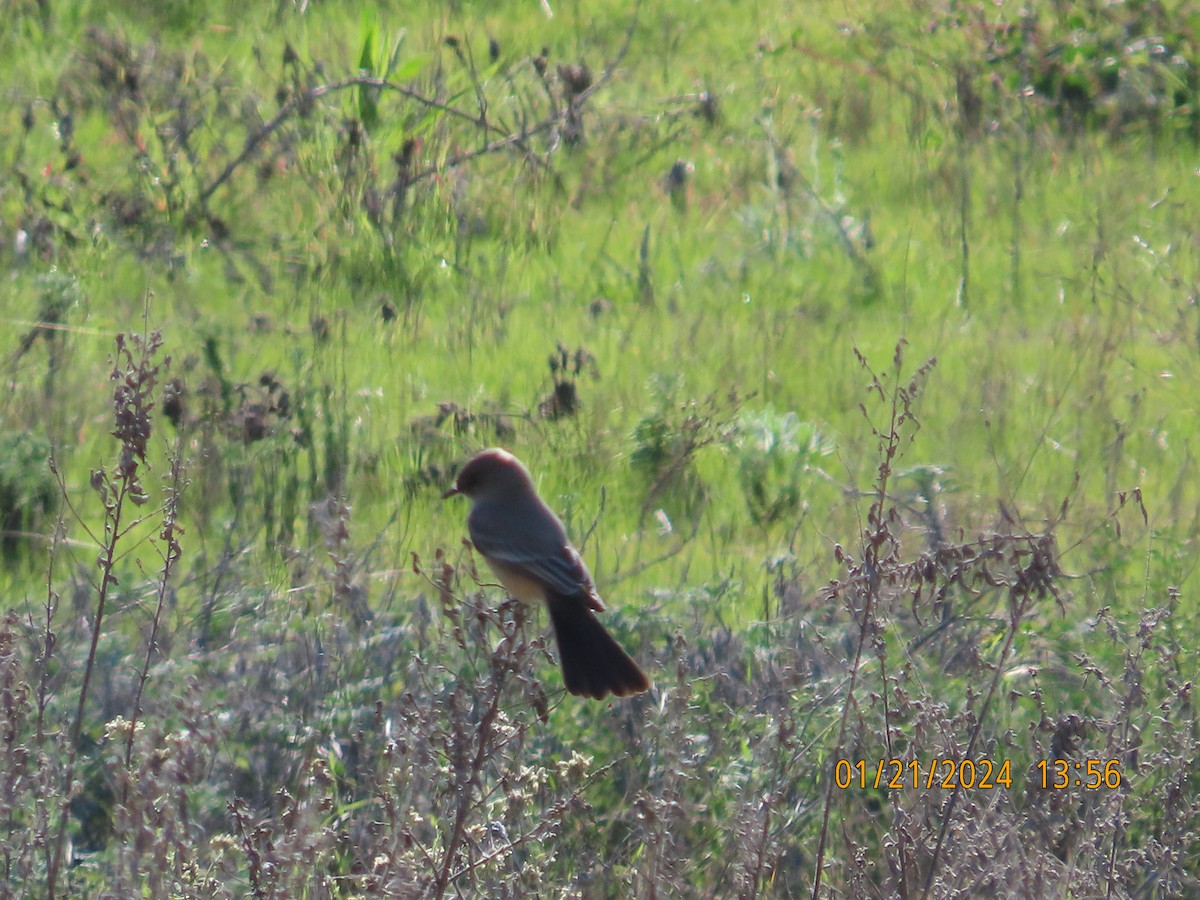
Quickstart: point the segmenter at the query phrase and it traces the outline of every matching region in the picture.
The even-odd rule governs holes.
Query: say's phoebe
[[[562,522],[538,495],[528,471],[518,459],[502,449],[485,449],[462,466],[454,485],[442,497],[464,494],[473,502],[467,520],[470,539],[510,595],[523,601],[544,600],[556,635],[565,686],[570,693],[600,699],[611,693],[621,698],[649,689],[647,676],[604,628],[594,614],[605,609],[582,558],[569,541]]]

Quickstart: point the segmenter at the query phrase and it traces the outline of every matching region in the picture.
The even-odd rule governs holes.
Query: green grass
[[[851,895],[938,892],[1075,863],[1072,891],[1170,896],[1200,878],[1195,843],[1195,714],[1184,688],[1196,671],[1198,276],[1197,85],[1092,12],[1026,20],[1007,6],[861,3],[820,4],[554,4],[549,18],[538,2],[350,8],[337,4],[16,4],[0,45],[8,101],[0,114],[0,257],[8,274],[0,451],[0,499],[20,497],[18,551],[0,572],[12,620],[12,683],[44,690],[48,731],[11,712],[18,740],[50,755],[39,775],[61,796],[72,719],[94,619],[96,546],[106,512],[89,484],[98,466],[116,473],[110,374],[116,334],[162,332],[160,387],[179,378],[186,407],[177,426],[157,407],[142,481],[150,497],[112,564],[120,579],[97,646],[104,678],[83,705],[102,783],[160,782],[104,723],[133,715],[136,675],[150,658],[138,717],[153,722],[138,751],[191,765],[193,829],[154,858],[185,894],[237,893],[267,881],[228,801],[264,823],[294,817],[295,859],[321,860],[312,894],[451,889],[413,860],[451,861],[467,894],[515,884],[526,893],[720,895],[731,882],[746,896],[811,892],[818,834],[828,834],[826,884]],[[505,624],[486,612],[459,645],[453,616],[476,617],[462,506],[439,499],[463,459],[494,443],[518,454],[580,542],[623,638],[655,671],[654,702],[591,707],[558,698],[559,678],[533,648],[511,646],[515,677],[488,668]],[[1100,803],[1047,813],[1019,792],[977,818],[1017,842],[1062,828],[1074,848],[1020,867],[1003,847],[986,877],[959,855],[937,856],[937,792],[858,810],[851,794],[825,794],[832,758],[963,751],[977,721],[989,754],[1011,755],[1022,776],[1071,714],[1087,720],[1084,756],[1130,753],[1138,727],[1149,768],[1123,812]],[[75,810],[76,890],[118,888],[135,868],[115,849],[143,810],[110,802],[107,836],[88,846]],[[1116,6],[1131,34],[1156,36],[1195,68],[1199,24],[1186,4],[1159,13],[1132,3]],[[458,728],[488,751],[466,824],[471,852],[453,843]],[[163,481],[175,456],[184,461],[179,564],[159,591]],[[56,829],[57,805],[40,825],[19,821],[4,844],[14,880],[38,895],[53,864],[13,836]],[[489,822],[529,835],[550,821],[520,878],[480,856]],[[25,451],[50,444],[61,475],[65,540],[54,541],[54,517]],[[580,142],[542,126],[570,102],[568,65],[591,70]],[[762,422],[815,428],[819,449],[755,451],[747,430]],[[1055,537],[1054,599],[1023,581],[1027,535]],[[909,856],[882,857],[897,808],[925,824]],[[1000,536],[995,590],[956,552]],[[356,77],[363,65],[411,94],[356,85],[306,98],[305,91]],[[398,732],[427,743],[441,782],[389,745]],[[503,806],[497,772],[515,778],[542,819]],[[579,407],[558,419],[543,412],[557,380],[573,382]],[[924,554],[937,562],[938,606],[905,568]],[[553,770],[573,746],[596,756],[587,774]],[[1137,853],[1169,836],[1175,861],[1155,868]],[[888,536],[872,547],[870,509],[882,491]],[[573,880],[582,869],[614,876],[598,893]],[[525,121],[524,145],[481,152]],[[1103,832],[1123,815],[1124,843],[1109,855]],[[588,848],[586,804],[598,810],[601,838]],[[862,589],[855,565],[895,576]],[[536,683],[553,697],[548,719],[537,716]],[[679,161],[691,174],[674,194],[667,175]],[[927,632],[947,608],[961,615],[933,638]],[[341,520],[325,506],[331,492],[348,504]],[[902,868],[857,865],[859,851]],[[1115,53],[1128,80],[1110,91]],[[559,345],[579,364],[551,366]]]

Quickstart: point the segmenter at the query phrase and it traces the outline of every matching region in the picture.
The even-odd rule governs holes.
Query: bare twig
[[[131,768],[134,740],[137,724],[142,710],[142,698],[157,647],[157,637],[171,575],[182,551],[177,536],[182,530],[177,521],[179,497],[184,485],[182,450],[181,444],[178,439],[172,458],[163,523],[158,536],[165,543],[162,552],[162,566],[158,576],[155,609],[146,643],[146,651],[133,702],[126,745],[125,764],[127,769]]]

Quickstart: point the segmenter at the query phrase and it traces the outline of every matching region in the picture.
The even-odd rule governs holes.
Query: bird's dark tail
[[[546,600],[557,641],[565,686],[569,693],[601,700],[610,693],[622,697],[646,691],[651,686],[647,676],[606,630],[589,607],[577,597],[551,596]]]

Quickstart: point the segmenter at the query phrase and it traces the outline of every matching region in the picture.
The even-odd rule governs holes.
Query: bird
[[[512,454],[498,447],[481,451],[464,464],[451,487],[443,495],[443,499],[463,494],[472,502],[467,522],[471,543],[486,561],[503,587],[518,601],[546,603],[557,644],[564,683],[569,694],[601,700],[610,694],[623,698],[649,690],[650,681],[641,668],[603,626],[595,614],[606,609],[583,558],[570,542],[562,521],[539,496],[528,469]]]

